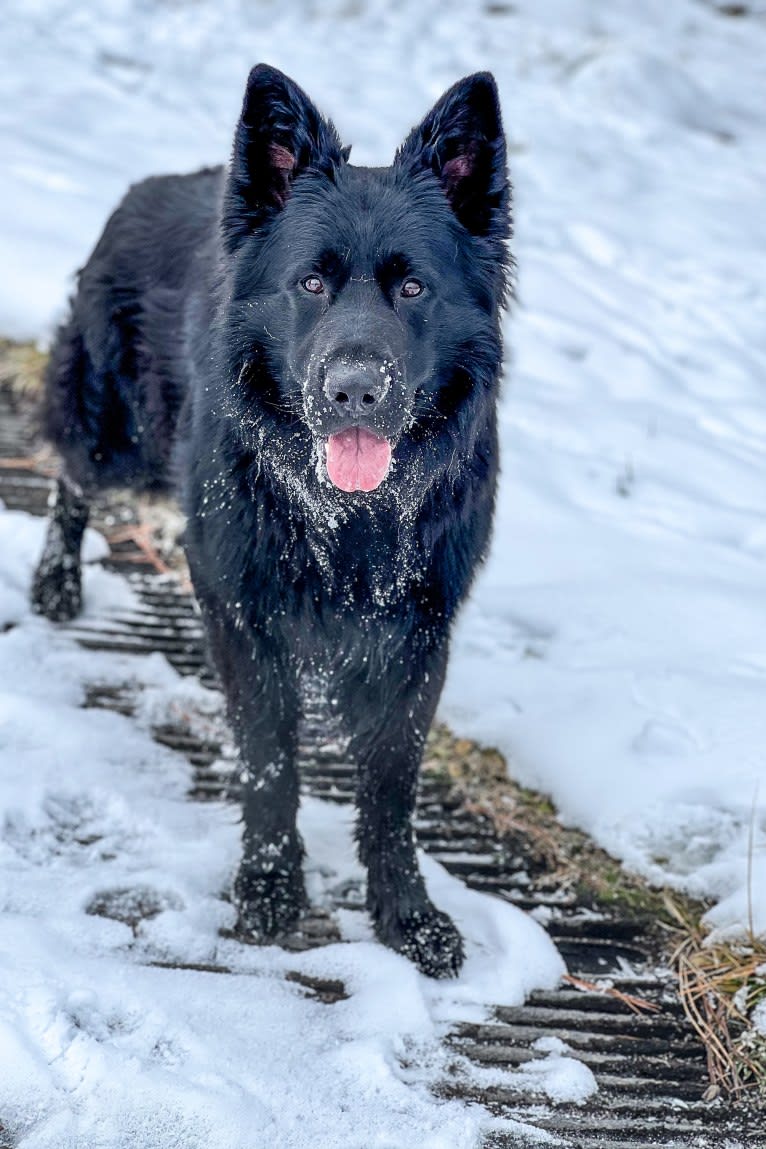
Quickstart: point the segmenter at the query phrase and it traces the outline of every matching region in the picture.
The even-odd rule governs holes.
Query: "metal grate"
[[[497,1114],[520,1121],[580,1149],[645,1149],[649,1146],[722,1149],[766,1147],[761,1114],[726,1102],[702,1100],[707,1084],[705,1055],[683,1016],[671,976],[655,970],[656,959],[642,922],[621,916],[595,916],[573,896],[531,890],[523,878],[529,860],[497,838],[489,822],[456,806],[449,783],[424,775],[419,792],[416,827],[420,844],[471,888],[499,896],[526,910],[545,908],[546,928],[566,960],[570,973],[593,984],[604,983],[655,1004],[657,1013],[635,1015],[617,998],[567,987],[535,995],[520,1009],[496,1008],[486,1023],[457,1025],[447,1040],[455,1055],[454,1072],[439,1090],[445,1096],[481,1103]],[[140,605],[104,619],[77,622],[67,628],[85,648],[126,653],[163,653],[180,673],[199,675],[207,685],[216,685],[205,663],[202,627],[192,598],[173,577],[156,575],[138,547],[123,542],[106,563],[128,574]],[[541,1054],[532,1048],[539,1037],[559,1037],[595,1074],[600,1091],[585,1105],[554,1104],[501,1085],[486,1086],[470,1066],[515,1069]],[[353,800],[354,772],[343,759],[342,744],[310,697],[301,738],[304,791],[331,802]],[[31,451],[30,423],[0,393],[0,497],[9,508],[44,513],[51,481],[28,466],[1,464]],[[155,739],[185,755],[194,770],[190,797],[197,800],[237,800],[236,761],[227,758],[224,740],[206,740],[178,725],[156,727]],[[129,689],[92,685],[85,704],[131,714],[134,703]],[[319,914],[304,930],[304,945],[338,938],[330,916]],[[532,1144],[520,1133],[495,1134],[486,1141],[486,1149]],[[317,989],[329,1003],[343,997],[343,986]],[[98,509],[102,521],[114,523],[116,511],[107,504]],[[121,504],[117,515],[122,523],[131,512]],[[359,908],[352,891],[347,906]]]

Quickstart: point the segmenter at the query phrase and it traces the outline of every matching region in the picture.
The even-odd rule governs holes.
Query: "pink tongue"
[[[329,477],[336,486],[345,492],[362,491],[371,491],[377,488],[386,476],[391,460],[391,448],[388,441],[365,429],[352,427],[329,436],[326,447],[326,460]]]

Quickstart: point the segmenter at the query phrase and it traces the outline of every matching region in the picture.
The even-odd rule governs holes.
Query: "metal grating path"
[[[442,1083],[441,1094],[481,1103],[498,1115],[515,1119],[548,1134],[554,1143],[586,1149],[643,1149],[653,1146],[693,1149],[766,1149],[764,1114],[719,1100],[702,1100],[708,1083],[705,1055],[683,1015],[671,975],[657,971],[655,956],[640,921],[594,914],[572,895],[532,891],[524,878],[528,860],[496,835],[489,821],[460,807],[448,781],[425,774],[420,789],[416,825],[420,844],[471,888],[501,896],[526,910],[542,910],[548,931],[566,960],[571,975],[596,987],[609,986],[655,1005],[655,1013],[633,1012],[619,998],[570,986],[534,994],[522,1008],[498,1008],[481,1024],[459,1024],[447,1038],[455,1056],[454,1073]],[[176,578],[157,574],[135,544],[124,540],[114,545],[107,564],[127,575],[140,605],[97,620],[72,624],[68,629],[85,648],[143,654],[162,652],[181,674],[201,676],[207,685],[215,685],[205,662],[202,630],[192,597]],[[552,1036],[561,1039],[595,1074],[600,1091],[583,1106],[534,1099],[509,1085],[486,1085],[487,1075],[471,1073],[471,1067],[512,1070],[541,1055],[533,1043]],[[8,508],[44,514],[52,480],[27,460],[34,440],[29,418],[0,392],[0,498]],[[236,762],[228,755],[224,738],[205,739],[178,725],[156,727],[155,739],[185,755],[194,769],[190,798],[201,801],[237,800]],[[342,745],[324,723],[320,708],[308,705],[302,738],[304,791],[327,801],[346,802],[353,800],[354,772],[343,760]],[[130,691],[93,684],[85,704],[131,714],[134,703]],[[130,503],[99,507],[95,525],[138,521]],[[306,946],[337,938],[330,916],[320,916],[303,931]],[[485,1142],[488,1149],[539,1143],[520,1133],[495,1133]],[[343,986],[317,984],[306,987],[329,1003],[344,997]]]

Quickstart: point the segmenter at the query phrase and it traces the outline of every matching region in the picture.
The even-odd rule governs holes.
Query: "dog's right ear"
[[[222,215],[222,231],[227,250],[232,251],[243,237],[250,234],[284,206],[290,194],[292,184],[299,175],[309,169],[330,175],[345,158],[340,140],[332,123],[323,119],[302,89],[280,71],[268,65],[258,64],[249,74],[241,115],[236,130],[232,157],[225,190]]]

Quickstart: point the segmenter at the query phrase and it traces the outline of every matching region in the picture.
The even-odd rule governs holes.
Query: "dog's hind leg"
[[[63,461],[62,471],[49,504],[50,514],[47,535],[43,553],[34,576],[30,597],[33,609],[53,621],[68,621],[79,613],[82,603],[80,549],[89,514],[89,495],[97,483],[97,471],[92,461],[94,445],[100,433],[102,405],[98,379],[86,350],[83,334],[71,315],[57,333],[46,369],[44,401],[41,413],[44,437],[56,447]]]
[[[81,545],[90,510],[89,503],[82,489],[63,476],[58,482],[54,495],[44,550],[34,577],[31,593],[31,602],[34,610],[51,620],[59,622],[71,620],[80,612],[82,601],[81,578]]]

